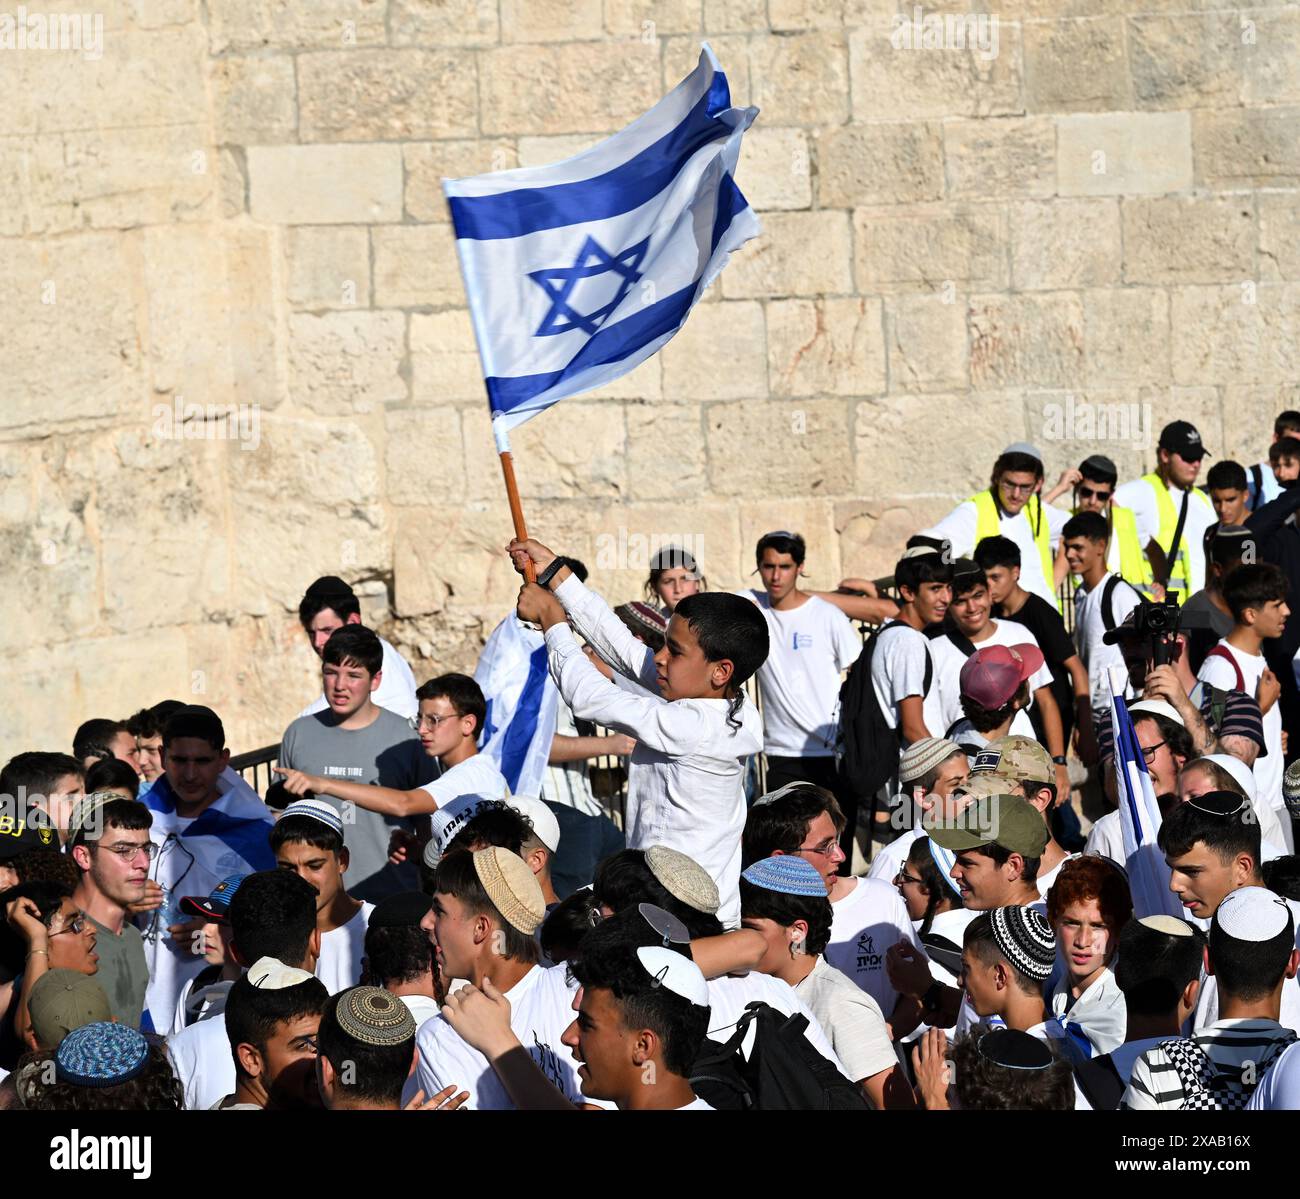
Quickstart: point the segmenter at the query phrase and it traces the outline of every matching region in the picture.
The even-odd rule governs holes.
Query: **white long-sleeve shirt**
[[[718,699],[663,700],[657,693],[653,653],[627,630],[600,597],[571,575],[555,591],[575,627],[611,667],[651,690],[631,692],[608,681],[587,660],[568,625],[555,625],[545,634],[551,675],[575,714],[636,738],[637,745],[630,759],[625,835],[628,848],[644,849],[657,843],[687,854],[715,880],[721,897],[719,917],[728,927],[739,924],[740,842],[746,815],[743,787],[745,758],[762,750],[762,720],[746,698],[732,723],[728,722],[729,701]]]

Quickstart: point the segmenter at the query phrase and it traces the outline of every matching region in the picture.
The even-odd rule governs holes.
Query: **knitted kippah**
[[[56,1075],[60,1081],[88,1087],[110,1087],[127,1081],[142,1073],[148,1058],[148,1043],[141,1033],[127,1025],[105,1022],[97,1022],[82,1026],[67,1035],[58,1047],[55,1057]]]
[[[960,747],[954,742],[943,738],[927,737],[912,743],[901,756],[898,775],[900,783],[909,783],[922,777],[929,771],[959,751]]]
[[[1036,908],[1012,906],[995,909],[991,912],[991,923],[995,941],[1001,953],[1016,970],[1034,980],[1045,981],[1052,973],[1056,956],[1056,940],[1052,928],[1044,915]]]
[[[661,845],[656,845],[645,849],[645,861],[654,876],[675,898],[696,910],[711,915],[716,913],[720,906],[720,897],[716,883],[693,859],[681,852]]]
[[[801,857],[793,854],[784,854],[771,857],[754,863],[743,872],[741,877],[754,885],[767,890],[791,895],[827,899],[827,890],[823,878],[813,866]]]
[[[343,825],[341,815],[335,807],[326,801],[315,799],[297,799],[283,809],[280,819],[292,816],[306,817],[325,825],[338,835],[343,836]]]
[[[1294,922],[1286,901],[1270,890],[1262,887],[1244,887],[1230,893],[1220,904],[1213,919],[1219,930],[1233,939],[1255,943],[1270,941],[1287,930],[1293,931]]]
[[[339,998],[335,1012],[340,1027],[354,1039],[373,1046],[395,1046],[415,1037],[416,1025],[413,1016],[402,1001],[385,990],[372,986],[357,986],[343,993]]]
[[[518,855],[504,848],[492,846],[473,853],[473,862],[478,879],[502,918],[519,931],[531,936],[546,917],[546,905],[541,887],[529,868]]]
[[[1296,759],[1285,771],[1283,783],[1283,796],[1288,808],[1294,817],[1300,810],[1300,759]]]

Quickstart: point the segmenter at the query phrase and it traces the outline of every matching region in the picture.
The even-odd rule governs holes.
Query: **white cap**
[[[637,948],[637,957],[647,972],[663,986],[697,1006],[710,1007],[707,983],[698,966],[689,958],[674,950],[657,946]]]
[[[1253,804],[1257,798],[1257,790],[1253,770],[1239,759],[1226,754],[1205,755],[1205,760],[1213,762],[1230,775]]]
[[[1189,923],[1182,919],[1165,914],[1156,914],[1150,916],[1139,918],[1139,923],[1151,929],[1168,935],[1189,937],[1193,935],[1194,929]]]
[[[1234,939],[1256,943],[1269,941],[1283,933],[1289,927],[1294,927],[1291,912],[1285,900],[1265,887],[1243,887],[1230,893],[1219,905],[1214,918],[1221,930]]]
[[[447,847],[468,821],[473,818],[482,797],[470,794],[466,794],[454,798],[439,806],[430,817],[431,838],[425,847],[423,855],[425,864],[432,869],[436,867]]]
[[[1158,715],[1167,719],[1181,727],[1185,727],[1185,720],[1171,704],[1163,700],[1156,700],[1144,699],[1128,705],[1128,709],[1135,722],[1139,714],[1144,713],[1151,715]]]
[[[512,795],[506,801],[507,805],[529,819],[535,834],[545,847],[553,854],[557,852],[560,841],[560,828],[558,820],[549,807],[540,799],[531,797]]]
[[[286,965],[278,959],[268,956],[258,959],[248,971],[247,978],[251,985],[260,990],[279,990],[298,985],[314,978],[314,975],[306,971]]]

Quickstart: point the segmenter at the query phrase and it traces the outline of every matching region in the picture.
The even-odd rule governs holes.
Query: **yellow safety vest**
[[[1119,553],[1119,575],[1139,590],[1146,591],[1154,581],[1154,574],[1151,565],[1142,548],[1137,530],[1135,513],[1131,510],[1111,503],[1110,508],[1112,529]]]
[[[1022,510],[1032,529],[1037,529],[1034,538],[1041,559],[1045,582],[1053,597],[1052,601],[1058,612],[1060,608],[1054,585],[1054,566],[1050,541],[1051,536],[1049,523],[1043,514],[1041,500],[1037,495],[1032,495]],[[1001,535],[1001,518],[991,490],[987,489],[969,498],[976,508],[977,522],[975,538],[976,546],[983,538]]]
[[[1172,541],[1178,521],[1178,511],[1165,483],[1156,472],[1141,477],[1143,481],[1150,485],[1155,496],[1159,518],[1159,528],[1155,539],[1169,559],[1172,554]],[[1177,552],[1169,571],[1167,586],[1170,591],[1177,590],[1181,603],[1190,596],[1190,568],[1185,526]],[[1209,506],[1209,501],[1203,492],[1193,487],[1191,502],[1200,502]]]

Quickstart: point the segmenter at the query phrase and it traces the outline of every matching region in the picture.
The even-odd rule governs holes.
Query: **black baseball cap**
[[[1197,461],[1208,455],[1198,431],[1191,423],[1184,421],[1173,421],[1162,429],[1158,443],[1159,447],[1171,452],[1177,453],[1187,461]]]
[[[8,862],[21,854],[36,850],[59,851],[59,842],[52,827],[34,824],[26,820],[5,820],[0,828],[0,863]]]

